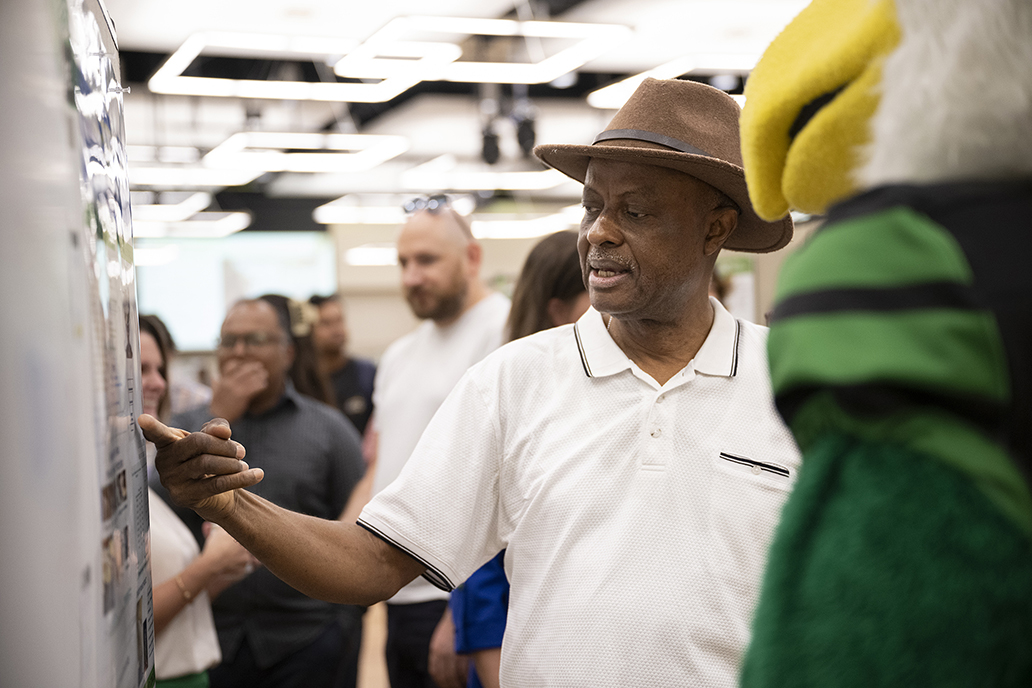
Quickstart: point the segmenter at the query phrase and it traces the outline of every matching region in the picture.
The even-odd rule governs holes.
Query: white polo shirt
[[[504,331],[511,303],[503,294],[493,292],[480,300],[449,325],[441,326],[427,319],[415,330],[391,344],[380,359],[374,386],[375,426],[378,432],[377,465],[372,490],[374,496],[396,478],[409,458],[427,425],[447,396],[470,367],[498,348],[504,342]],[[405,587],[388,601],[393,604],[409,604],[448,599],[448,594],[420,578]]]
[[[508,623],[502,650],[502,685],[514,687],[551,686],[735,686],[769,542],[801,459],[793,440],[773,406],[765,353],[766,329],[734,318],[713,299],[714,326],[694,360],[662,386],[638,368],[611,339],[598,312],[590,309],[576,324],[553,329],[508,344],[471,369],[437,412],[398,479],[366,506],[359,523],[428,565],[426,577],[445,588],[458,584],[501,549],[507,548],[505,566],[511,585]]]

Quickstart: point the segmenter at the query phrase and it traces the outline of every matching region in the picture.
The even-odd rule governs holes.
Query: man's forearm
[[[426,569],[422,564],[355,524],[321,519],[289,511],[241,489],[236,495],[235,506],[231,514],[219,520],[220,524],[277,576],[308,596],[337,603],[368,605],[388,598]]]

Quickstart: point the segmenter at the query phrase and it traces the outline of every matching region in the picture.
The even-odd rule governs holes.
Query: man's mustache
[[[592,247],[587,254],[585,261],[587,266],[597,263],[603,262],[614,263],[628,270],[633,269],[633,262],[622,255],[612,252],[600,247]]]

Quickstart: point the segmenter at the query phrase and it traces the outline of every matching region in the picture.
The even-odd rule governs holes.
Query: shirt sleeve
[[[398,478],[377,495],[362,512],[358,524],[427,565],[426,579],[443,590],[451,590],[504,547],[499,536],[499,476],[503,453],[500,441],[497,395],[485,394],[477,383],[476,373],[484,367],[480,364],[466,373],[433,417]]]

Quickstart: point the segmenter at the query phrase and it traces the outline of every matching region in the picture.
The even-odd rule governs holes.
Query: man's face
[[[318,319],[312,329],[312,336],[315,349],[321,353],[332,353],[343,352],[346,346],[348,333],[342,307],[337,301],[326,301],[318,307]]]
[[[446,213],[421,212],[412,216],[403,228],[397,242],[398,259],[402,274],[402,286],[405,297],[415,315],[420,319],[448,320],[461,313],[473,275],[466,249],[468,244]]]
[[[704,292],[710,278],[710,263],[704,253],[709,216],[716,199],[716,192],[706,184],[682,172],[656,166],[596,159],[589,162],[582,198],[585,211],[579,233],[578,246],[583,274],[593,307],[600,312],[645,319],[668,320],[682,315],[689,300],[701,286]]]
[[[218,362],[221,374],[225,375],[228,369],[244,363],[259,363],[268,373],[267,389],[279,389],[284,383],[289,369],[293,361],[293,349],[281,327],[274,308],[265,301],[239,303],[231,309],[224,320],[221,331],[221,343],[218,352]]]

